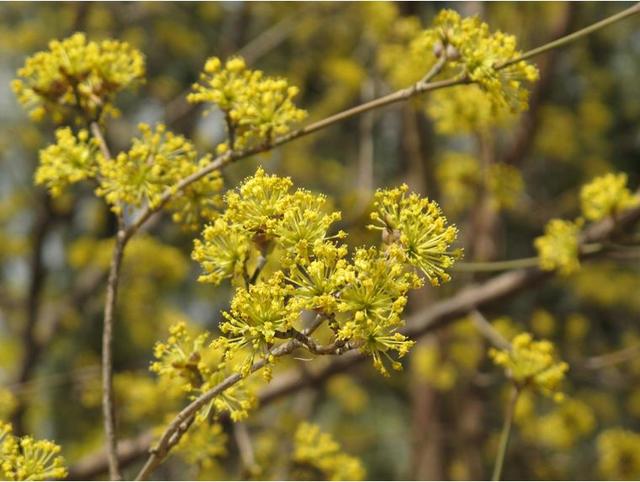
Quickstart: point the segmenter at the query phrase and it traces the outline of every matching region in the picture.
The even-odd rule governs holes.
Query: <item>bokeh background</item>
[[[80,3],[1,3],[0,8],[0,418],[13,420],[18,431],[57,440],[71,466],[102,448],[99,369],[104,284],[116,220],[88,186],[54,200],[32,183],[39,150],[52,141],[54,125],[31,123],[11,92],[10,82],[28,55],[46,48],[47,42],[83,30],[91,39],[114,38],[127,41],[147,55],[147,83],[118,97],[122,117],[108,121],[107,137],[114,151],[126,148],[139,122],[164,122],[174,131],[192,138],[202,152],[213,149],[223,133],[220,119],[186,103],[185,96],[209,56],[243,55],[251,66],[286,78],[302,89],[297,103],[309,111],[311,122],[393,90],[380,57],[394,26],[414,16],[426,27],[441,8],[454,8],[464,15],[479,14],[492,28],[515,34],[524,51],[629,7],[628,3],[503,2],[295,3]],[[351,246],[375,241],[375,234],[365,229],[373,189],[405,182],[414,190],[439,201],[450,220],[459,226],[466,261],[506,260],[536,255],[532,243],[552,217],[574,218],[579,212],[579,188],[594,177],[612,171],[627,172],[632,189],[640,183],[640,22],[635,17],[535,59],[542,77],[532,89],[529,111],[477,132],[455,128],[445,132],[431,121],[427,97],[371,112],[229,167],[222,175],[230,188],[261,165],[269,172],[291,176],[297,186],[326,193],[343,215],[340,228],[349,229]],[[366,363],[278,399],[257,411],[242,427],[250,435],[261,478],[294,478],[287,464],[293,431],[301,420],[311,420],[335,436],[346,452],[361,457],[370,479],[481,479],[490,476],[508,388],[503,373],[486,358],[488,343],[469,320],[458,320],[421,339],[404,362],[405,370],[385,380]],[[481,310],[505,336],[523,329],[552,340],[572,367],[564,389],[572,403],[560,405],[540,397],[522,397],[504,474],[507,479],[584,479],[615,477],[598,471],[598,435],[614,426],[640,431],[640,265],[635,256],[589,262],[574,276],[553,279]],[[195,233],[182,231],[166,217],[154,220],[145,245],[126,256],[115,340],[115,385],[120,408],[119,435],[134,442],[164,421],[179,406],[158,387],[148,369],[154,342],[165,336],[167,326],[180,316],[215,332],[221,310],[228,306],[230,288],[197,284],[198,266],[189,258]],[[155,475],[164,478],[249,478],[231,425],[214,442],[203,440],[173,456]],[[443,289],[423,288],[410,299],[408,314],[493,275],[460,271]],[[521,177],[491,191],[482,167],[499,161],[514,167]],[[306,370],[327,360],[291,360],[283,369]],[[125,473],[132,475],[141,460],[134,449]],[[623,359],[595,358],[625,349]],[[100,478],[106,474],[96,471],[71,473]]]

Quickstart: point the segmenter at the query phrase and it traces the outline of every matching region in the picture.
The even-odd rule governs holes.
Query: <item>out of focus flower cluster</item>
[[[640,434],[620,428],[614,428],[602,432],[598,437],[597,442],[597,446],[599,457],[599,469],[602,477],[608,480],[638,480],[640,477]]]
[[[99,120],[105,114],[113,115],[119,113],[112,103],[117,93],[142,80],[145,69],[143,54],[126,43],[113,40],[105,40],[100,42],[88,41],[84,33],[77,33],[61,41],[55,40],[50,42],[48,51],[39,52],[28,58],[23,66],[18,72],[19,79],[14,81],[12,85],[20,103],[27,109],[34,120],[40,120],[48,115],[57,123],[70,120],[85,121]]]
[[[535,239],[534,244],[539,253],[540,261],[540,267],[545,270],[558,270],[560,274],[567,275],[572,273],[579,269],[580,265],[578,257],[579,253],[579,237],[581,225],[580,223],[557,219],[552,219],[545,227],[545,234]]]
[[[325,480],[339,481],[344,480],[363,480],[365,476],[364,468],[360,460],[341,451],[341,447],[330,434],[321,432],[320,428],[316,425],[303,422],[298,428],[295,434],[294,443],[293,461],[302,466],[308,466],[314,468],[320,472]],[[307,476],[302,478],[311,478]]]
[[[306,118],[306,112],[296,107],[293,100],[299,91],[297,87],[289,85],[286,79],[267,76],[261,71],[248,69],[244,60],[240,57],[233,57],[223,64],[219,58],[213,57],[206,62],[200,83],[194,84],[192,93],[188,97],[189,102],[214,104],[224,113],[229,131],[229,144],[224,144],[218,147],[219,152],[224,152],[227,148],[242,149],[263,144],[267,145],[274,136],[283,135],[290,131],[291,126]]]
[[[632,194],[627,187],[627,175],[624,173],[609,173],[595,179],[589,183],[583,186],[580,194],[582,210],[584,217],[592,221],[596,221],[604,218],[608,216],[614,216],[629,208],[633,207],[640,204],[640,196]]]
[[[456,214],[474,205],[477,201],[480,192],[484,188],[490,197],[491,204],[494,209],[510,209],[515,207],[524,190],[524,182],[521,174],[515,167],[502,163],[491,164],[484,173],[481,165],[477,158],[461,152],[446,151],[437,165],[436,175],[444,195],[443,203],[446,209]]]
[[[60,447],[52,442],[45,440],[36,440],[29,436],[18,437],[13,435],[11,425],[0,421],[0,479],[13,481],[20,480],[43,480],[60,479],[66,477],[67,473],[64,463],[64,459],[59,455]]]
[[[640,196],[632,194],[627,187],[627,176],[623,173],[615,174],[610,173],[598,177],[582,187],[580,198],[583,218],[581,217],[574,221],[555,219],[551,220],[545,227],[545,234],[537,238],[534,243],[540,258],[540,267],[545,270],[558,270],[559,274],[568,275],[576,271],[580,268],[579,256],[580,252],[580,239],[581,229],[585,218],[592,221],[597,221],[609,216],[614,217],[628,209],[640,205]]]
[[[565,362],[560,361],[556,358],[553,344],[547,340],[535,341],[529,333],[521,333],[513,339],[511,349],[503,350],[491,349],[489,353],[495,364],[505,368],[508,377],[520,388],[531,388],[558,399],[562,399],[562,395],[558,390],[569,367]]]

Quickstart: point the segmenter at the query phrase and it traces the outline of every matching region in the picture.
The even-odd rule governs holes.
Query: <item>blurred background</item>
[[[188,3],[65,3],[1,3],[0,8],[0,419],[12,420],[17,431],[57,440],[70,466],[102,448],[99,367],[104,285],[116,220],[88,186],[53,200],[32,182],[39,150],[53,141],[54,125],[30,122],[9,86],[26,57],[47,47],[48,42],[82,30],[93,40],[111,37],[129,42],[147,56],[147,83],[118,97],[122,116],[107,122],[107,138],[114,152],[127,148],[139,122],[165,122],[171,130],[192,138],[202,153],[213,149],[223,133],[220,118],[186,102],[185,96],[209,56],[243,55],[251,67],[285,77],[302,90],[297,103],[308,111],[310,122],[397,89],[384,55],[403,25],[419,22],[426,29],[440,8],[454,8],[464,16],[477,14],[492,27],[516,35],[521,50],[533,48],[628,7],[628,3],[403,2],[393,3]],[[449,219],[459,227],[466,261],[508,260],[536,255],[532,244],[550,218],[578,216],[580,185],[611,170],[627,172],[632,189],[640,183],[640,22],[635,16],[566,47],[533,59],[542,77],[532,88],[528,112],[489,123],[465,123],[465,111],[452,115],[453,125],[435,122],[428,96],[368,113],[232,166],[223,172],[226,187],[233,187],[260,164],[269,172],[290,176],[296,185],[327,194],[343,215],[340,228],[350,231],[350,246],[376,242],[376,233],[365,229],[374,188],[406,182],[412,189],[438,201]],[[333,435],[346,452],[362,458],[369,479],[482,479],[490,476],[508,388],[503,373],[486,358],[488,343],[469,320],[463,318],[421,338],[404,362],[405,370],[385,380],[366,363],[272,401],[254,413],[241,428],[250,438],[258,471],[248,471],[237,442],[244,439],[229,424],[214,442],[191,440],[191,449],[178,451],[155,475],[162,478],[294,478],[287,465],[293,431],[301,420],[311,420]],[[559,405],[542,397],[522,396],[504,473],[505,479],[565,479],[620,478],[598,470],[598,434],[615,427],[640,431],[640,264],[636,258],[595,260],[570,277],[557,278],[483,309],[483,313],[506,337],[524,329],[556,343],[561,355],[572,367],[565,385],[569,403]],[[195,233],[181,230],[166,216],[153,223],[146,238],[126,256],[115,338],[115,385],[121,413],[118,432],[133,443],[162,423],[185,401],[163,393],[148,370],[154,342],[165,336],[168,325],[181,317],[215,332],[231,288],[197,284],[199,267],[189,259]],[[424,288],[411,297],[407,316],[471,283],[481,282],[493,274],[462,272],[441,289]],[[281,370],[305,370],[328,360],[290,360]],[[134,443],[126,473],[132,476],[141,462]],[[100,478],[106,475],[97,468],[71,475]],[[621,359],[600,356],[624,350]]]

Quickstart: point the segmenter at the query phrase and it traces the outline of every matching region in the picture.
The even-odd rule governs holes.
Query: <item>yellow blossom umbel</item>
[[[262,144],[267,144],[276,136],[289,133],[291,126],[306,118],[306,112],[296,107],[293,100],[300,90],[296,87],[289,85],[286,79],[266,76],[261,71],[248,69],[244,60],[240,57],[232,57],[223,65],[219,58],[213,57],[206,62],[200,83],[193,84],[193,92],[187,96],[190,103],[210,103],[216,105],[225,115],[229,132],[229,146],[233,149],[242,149]]]
[[[580,195],[583,216],[592,221],[597,221],[608,216],[614,216],[629,208],[640,204],[640,197],[631,193],[627,186],[627,175],[624,173],[609,173],[595,179],[582,187]]]
[[[257,237],[274,237],[277,223],[283,218],[285,212],[289,206],[290,196],[289,191],[293,182],[288,178],[284,178],[273,175],[267,175],[262,168],[258,168],[253,177],[247,178],[238,189],[227,193],[225,200],[227,207],[225,217],[231,222],[238,225],[251,232]]]
[[[567,363],[557,360],[553,344],[546,340],[534,341],[532,336],[528,333],[522,333],[513,338],[511,350],[504,350],[490,349],[489,354],[496,365],[505,368],[507,375],[519,389],[531,388],[558,399],[562,399],[562,394],[558,391],[560,383],[563,381],[565,374],[569,367]]]
[[[393,369],[398,370],[402,368],[399,362],[391,358],[388,351],[394,351],[402,358],[414,343],[396,330],[404,324],[401,316],[407,301],[407,291],[421,286],[421,280],[413,273],[404,270],[402,253],[393,247],[383,254],[376,248],[361,248],[356,250],[353,261],[353,272],[349,274],[348,280],[340,295],[339,312],[348,314],[348,318],[340,323],[338,339],[349,340],[357,346],[365,353],[372,356],[374,367],[386,377],[388,374],[382,357],[387,358]]]
[[[206,392],[221,382],[235,371],[236,360],[229,356],[215,344],[210,343],[210,333],[204,332],[194,335],[185,322],[181,321],[170,327],[168,339],[164,342],[157,342],[154,348],[154,356],[157,360],[152,363],[150,369],[159,375],[182,380],[182,390],[195,396]],[[204,412],[198,415],[201,420],[208,419],[211,411],[215,409],[217,413],[228,412],[233,420],[242,420],[248,416],[248,411],[255,406],[256,401],[253,390],[243,381],[225,390],[213,399]]]
[[[558,270],[561,275],[568,275],[576,271],[580,268],[579,255],[579,241],[580,227],[581,223],[558,219],[552,219],[545,227],[545,234],[535,239],[534,245],[538,252],[539,258],[539,264],[542,269],[548,271]]]
[[[22,105],[27,109],[34,120],[40,120],[48,114],[56,123],[71,119],[87,121],[99,120],[105,114],[118,114],[117,110],[112,104],[117,93],[142,80],[145,70],[143,54],[126,43],[113,40],[104,40],[100,42],[87,41],[85,34],[76,33],[70,37],[61,41],[55,40],[50,42],[48,51],[39,52],[28,58],[22,68],[18,70],[19,79],[13,82],[12,87]]]
[[[351,480],[362,480],[365,475],[364,468],[360,460],[342,452],[339,444],[327,433],[323,433],[318,426],[303,421],[295,432],[294,442],[293,461],[297,463],[310,466],[320,471],[325,479],[334,481]],[[306,475],[303,479],[310,478]]]
[[[76,136],[70,128],[66,127],[55,130],[56,143],[40,151],[38,168],[35,173],[35,183],[39,185],[45,185],[54,197],[61,195],[68,186],[86,179],[95,178],[97,170],[96,156],[97,150],[97,142],[93,139],[89,139],[89,134],[87,130],[80,130]]]
[[[204,272],[197,281],[219,284],[226,278],[231,278],[234,285],[239,284],[245,274],[245,265],[252,252],[257,250],[252,245],[250,234],[236,225],[230,224],[226,219],[218,218],[210,225],[205,227],[202,234],[203,238],[194,240],[194,249],[191,257],[200,264]]]
[[[465,78],[476,84],[475,86],[460,86],[445,94],[437,93],[429,102],[429,112],[435,116],[438,130],[444,132],[475,131],[505,120],[509,114],[526,110],[528,103],[528,91],[526,85],[538,79],[538,69],[525,61],[520,61],[504,67],[505,64],[517,58],[521,54],[517,49],[515,37],[501,32],[491,32],[488,25],[476,17],[463,18],[453,10],[442,10],[435,18],[431,28],[420,31],[417,22],[406,19],[391,32],[394,38],[381,49],[379,60],[383,69],[387,71],[392,81],[399,87],[419,81],[434,65],[440,57],[447,56],[441,76]]]
[[[640,479],[640,434],[621,428],[615,428],[604,431],[597,438],[598,462],[600,473],[605,480],[636,480]]]
[[[99,158],[100,185],[96,192],[105,198],[115,212],[122,212],[124,206],[136,208],[141,207],[145,202],[154,207],[160,205],[163,193],[210,162],[210,158],[206,156],[200,160],[193,144],[183,137],[167,131],[165,125],[159,124],[153,130],[148,124],[140,124],[141,137],[133,139],[133,145],[129,151],[118,154],[115,159]],[[192,184],[174,201],[168,206],[176,212],[174,219],[187,222],[191,225],[199,225],[200,218],[214,216],[221,200],[218,194],[223,185],[218,171],[214,171]]]
[[[286,279],[294,288],[292,301],[299,309],[314,310],[327,314],[332,314],[336,312],[338,303],[338,294],[353,277],[353,267],[345,258],[347,254],[346,246],[336,246],[331,243],[315,243],[311,251],[311,255],[305,262],[293,264],[290,268]]]
[[[273,277],[264,282],[260,281],[247,289],[241,288],[237,289],[231,303],[231,310],[223,313],[225,320],[219,327],[225,338],[219,342],[224,346],[235,350],[246,347],[253,353],[242,367],[242,372],[244,376],[248,375],[256,353],[269,358],[268,352],[275,340],[277,334],[286,332],[298,318],[300,312],[286,302],[290,290],[284,285],[282,272],[277,272]]]
[[[0,479],[13,481],[32,480],[48,480],[65,478],[67,474],[63,459],[59,454],[61,450],[59,446],[47,440],[36,440],[29,436],[19,437],[13,435],[12,428],[9,424],[0,421]]]
[[[449,251],[449,247],[455,240],[458,232],[455,226],[447,226],[447,221],[436,202],[412,193],[407,196],[408,186],[404,185],[398,188],[377,191],[374,200],[374,211],[370,218],[378,224],[369,226],[370,229],[378,229],[382,231],[384,241],[388,244],[400,244],[408,262],[422,271],[432,285],[437,286],[442,282],[450,281],[450,276],[445,270],[453,265],[455,259],[460,255],[460,251]]]

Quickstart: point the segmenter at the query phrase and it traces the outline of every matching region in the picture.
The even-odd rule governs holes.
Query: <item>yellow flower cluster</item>
[[[454,10],[442,10],[436,17],[431,28],[421,31],[417,19],[406,19],[391,31],[391,39],[380,49],[379,63],[389,74],[391,81],[399,87],[418,81],[431,69],[439,57],[446,56],[446,63],[443,73],[449,77],[467,78],[477,86],[460,86],[443,93],[436,93],[430,98],[428,110],[435,118],[438,131],[449,133],[476,131],[506,120],[510,114],[524,111],[528,105],[528,91],[525,84],[538,80],[537,68],[523,60],[504,67],[505,64],[519,56],[515,37],[499,31],[492,33],[487,25],[477,17],[463,18]]]
[[[187,97],[190,103],[213,103],[226,115],[229,139],[229,146],[218,146],[221,152],[227,147],[234,149],[242,149],[263,144],[267,145],[276,136],[288,133],[292,125],[306,118],[306,112],[296,107],[293,100],[300,90],[296,87],[290,86],[285,79],[265,76],[262,71],[248,69],[244,60],[239,57],[232,57],[223,65],[219,58],[213,57],[206,62],[200,83],[193,84],[194,92]]]
[[[363,480],[365,476],[364,468],[360,460],[342,452],[339,444],[334,440],[330,434],[321,432],[320,427],[303,421],[295,432],[293,458],[294,462],[312,467],[320,471],[324,479],[333,481],[352,480]]]
[[[458,135],[462,133],[476,133],[484,131],[491,127],[506,125],[514,118],[514,113],[506,108],[499,108],[493,104],[487,94],[479,85],[473,84],[432,91],[427,100],[426,112],[434,121],[436,131],[441,134],[450,135]]]
[[[175,188],[176,183],[194,173],[211,161],[208,155],[198,161],[198,155],[192,143],[182,136],[167,131],[165,125],[159,124],[153,130],[148,124],[139,124],[141,137],[133,139],[133,145],[129,151],[118,154],[115,159],[106,159],[100,155],[99,161],[100,185],[96,191],[98,195],[103,196],[115,212],[122,212],[125,205],[136,208],[142,206],[146,201],[152,208],[161,202],[163,193],[171,188]],[[203,218],[215,217],[220,201],[218,193],[222,187],[222,180],[218,171],[214,171],[188,187],[182,194],[169,204],[169,208],[175,211],[174,220],[185,223],[192,227],[197,227]]]
[[[398,244],[402,249],[408,262],[422,271],[433,286],[437,286],[442,282],[449,281],[450,276],[445,270],[453,265],[456,258],[461,255],[459,251],[449,251],[450,245],[455,241],[458,232],[456,226],[447,226],[447,221],[436,203],[413,193],[407,196],[408,186],[404,185],[398,188],[376,191],[374,202],[374,211],[370,218],[378,224],[369,226],[370,229],[378,229],[382,231],[383,239],[387,244]]]
[[[474,157],[464,153],[453,151],[446,151],[440,160],[436,169],[436,175],[443,192],[443,202],[447,208],[455,212],[459,212],[473,205],[476,201],[483,184],[490,197],[490,202],[494,209],[510,209],[515,207],[524,189],[524,182],[521,174],[515,167],[502,163],[491,164],[484,172],[478,160]]]
[[[529,333],[522,333],[513,338],[511,350],[504,350],[490,349],[489,354],[496,365],[505,368],[508,377],[520,388],[531,388],[550,396],[553,395],[555,399],[562,400],[562,395],[558,390],[568,368],[568,364],[556,359],[554,345],[547,340],[535,341]]]
[[[401,370],[402,366],[387,353],[391,350],[396,351],[399,357],[405,356],[414,343],[396,330],[404,324],[401,316],[407,301],[407,292],[422,285],[420,278],[414,273],[406,271],[403,264],[404,256],[396,247],[391,247],[385,255],[376,248],[360,248],[356,250],[353,259],[353,271],[341,292],[338,310],[341,314],[348,313],[348,319],[340,324],[338,339],[355,341],[362,351],[372,356],[374,367],[383,375],[388,376],[382,357],[387,358],[394,370]]]
[[[39,52],[27,59],[24,66],[18,70],[19,79],[14,81],[12,85],[20,103],[27,109],[34,120],[40,120],[48,114],[56,123],[71,119],[87,121],[99,120],[105,114],[117,114],[117,109],[111,104],[118,92],[143,79],[145,67],[143,54],[126,43],[113,40],[106,40],[99,42],[88,41],[83,33],[77,33],[61,41],[55,40],[50,42],[48,51]]]
[[[200,277],[200,281],[218,284],[224,279],[231,277],[236,285],[246,275],[246,263],[261,253],[265,254],[276,244],[283,252],[282,261],[289,265],[296,263],[307,264],[314,247],[336,237],[345,237],[341,231],[334,236],[328,236],[327,232],[332,224],[340,218],[340,212],[327,213],[325,209],[326,197],[300,189],[291,194],[292,183],[290,179],[267,175],[260,167],[253,176],[249,178],[236,190],[228,192],[225,197],[226,209],[223,215],[203,230],[203,240],[196,240],[192,257],[201,264],[205,274]]]
[[[349,261],[347,247],[338,243],[345,233],[327,234],[331,226],[341,215],[325,211],[326,198],[300,189],[291,194],[291,179],[267,175],[259,168],[255,175],[225,197],[227,208],[220,218],[205,228],[202,239],[196,241],[192,257],[201,264],[204,272],[200,280],[217,284],[229,277],[238,288],[220,329],[224,335],[215,343],[231,353],[243,347],[253,353],[240,368],[246,376],[257,354],[272,362],[269,353],[278,339],[294,336],[295,324],[303,311],[313,311],[328,320],[336,349],[345,346],[359,349],[373,358],[374,365],[382,374],[388,374],[382,359],[387,358],[394,369],[401,369],[400,363],[390,357],[389,351],[404,356],[413,343],[397,331],[404,323],[401,317],[409,290],[422,286],[422,280],[410,266],[415,265],[423,269],[434,285],[449,277],[443,270],[453,262],[455,254],[446,250],[457,234],[455,228],[448,226],[437,205],[413,194],[405,198],[406,187],[378,193],[377,198],[382,215],[373,219],[384,219],[383,236],[387,242],[383,248],[358,248]]]
[[[154,348],[154,356],[157,360],[152,363],[150,369],[159,375],[182,380],[182,389],[191,394],[196,395],[207,391],[215,386],[231,374],[237,360],[229,359],[226,353],[215,344],[210,342],[210,335],[207,331],[198,335],[193,335],[185,322],[181,321],[170,327],[168,339],[164,342],[157,342]],[[207,419],[211,410],[215,409],[217,413],[228,412],[234,421],[241,420],[248,416],[248,411],[255,406],[256,400],[252,389],[244,381],[234,385],[215,397],[204,414],[200,414],[201,419]]]
[[[346,246],[336,246],[331,243],[315,243],[310,257],[290,266],[287,281],[292,284],[294,297],[292,301],[299,309],[314,310],[327,314],[331,314],[337,312],[338,300],[336,296],[346,284],[353,280],[353,266],[346,260],[347,250]]]
[[[191,466],[197,466],[199,470],[207,472],[217,469],[219,460],[227,455],[227,446],[228,437],[223,428],[219,423],[200,423],[185,433],[176,447],[176,453],[186,462]]]
[[[599,470],[603,478],[607,480],[638,480],[640,477],[640,434],[620,428],[614,428],[602,432],[598,437],[597,442],[597,446],[599,458]]]
[[[251,286],[247,289],[239,288],[232,299],[230,312],[222,312],[225,320],[220,326],[221,331],[225,334],[225,340],[221,341],[225,347],[236,349],[247,347],[254,353],[259,353],[268,358],[268,352],[273,344],[277,334],[286,332],[298,318],[299,312],[293,304],[286,303],[291,290],[284,283],[283,273],[279,271],[267,281],[261,281]],[[242,372],[244,376],[248,376],[254,358],[252,354],[242,366]]]
[[[12,481],[29,480],[47,480],[64,478],[67,474],[64,464],[64,460],[59,454],[61,450],[59,446],[47,440],[34,440],[31,436],[18,437],[12,434],[12,427],[8,424],[0,421],[0,479]]]
[[[533,414],[522,418],[522,429],[524,437],[528,440],[538,445],[557,450],[570,450],[582,438],[592,433],[596,424],[595,416],[592,408],[585,402],[575,399],[566,399],[550,412],[540,416]]]
[[[609,173],[595,179],[582,187],[580,195],[582,211],[584,217],[595,222],[608,216],[614,216],[629,208],[640,204],[640,196],[632,194],[627,187],[627,175],[624,173]]]
[[[580,266],[579,257],[579,238],[581,223],[558,219],[552,219],[545,227],[545,234],[535,239],[534,244],[540,258],[539,262],[541,269],[549,271],[556,270],[563,275],[568,275],[578,270]]]
[[[538,75],[537,68],[523,60],[502,69],[503,64],[519,56],[516,46],[516,37],[499,32],[490,33],[489,26],[476,17],[462,18],[454,10],[442,10],[435,19],[435,28],[445,53],[452,63],[452,67],[459,69],[461,73],[480,86],[487,94],[493,105],[499,108],[507,107],[514,112],[527,109],[528,92],[522,83],[537,81]]]
[[[240,227],[229,223],[226,219],[218,218],[211,224],[205,227],[202,233],[203,240],[198,239],[194,240],[194,249],[191,257],[200,264],[204,272],[197,281],[212,283],[218,286],[224,279],[232,278],[233,284],[238,286],[245,273],[245,266],[252,252],[257,250],[253,247],[250,236]]]
[[[520,171],[514,167],[504,163],[496,163],[489,166],[488,173],[488,189],[491,194],[491,199],[493,206],[497,209],[510,209],[514,207],[524,190],[524,182]]]
[[[45,185],[54,197],[61,195],[69,185],[88,179],[95,178],[97,167],[96,162],[97,144],[94,139],[89,139],[89,134],[87,130],[80,130],[76,136],[70,128],[66,127],[55,130],[56,143],[40,151],[39,158],[39,165],[35,173],[35,183],[39,185]]]

